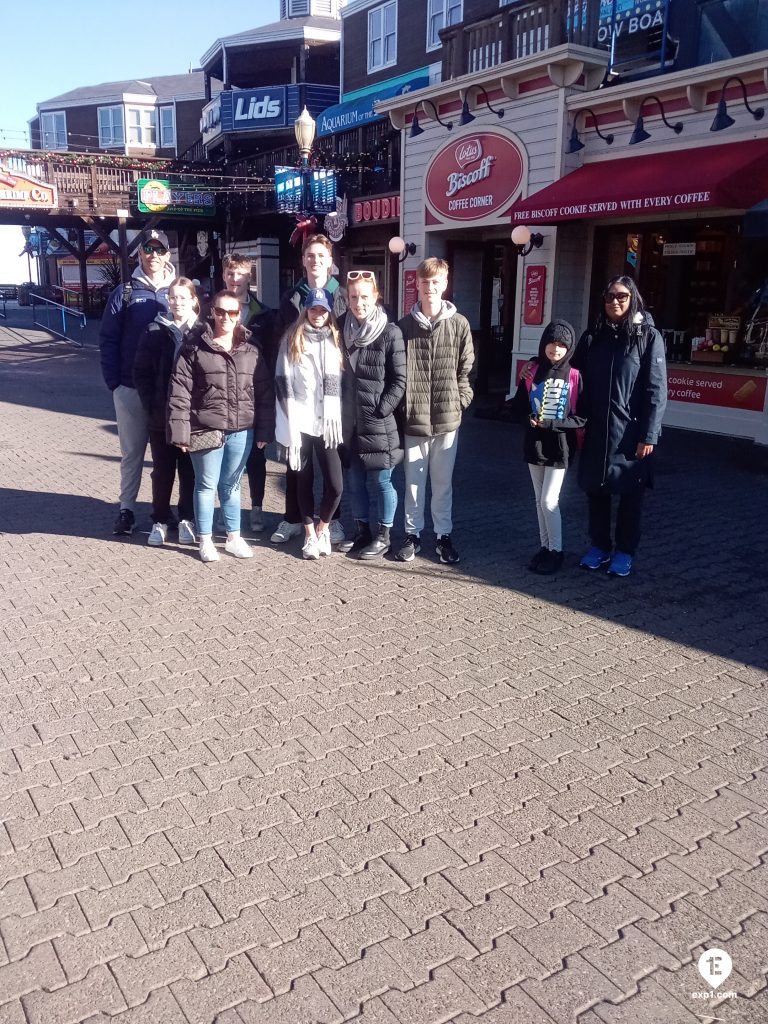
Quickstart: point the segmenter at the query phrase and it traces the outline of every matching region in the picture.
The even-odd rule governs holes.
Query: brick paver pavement
[[[189,549],[111,538],[118,460],[110,401],[99,379],[97,353],[24,340],[0,326],[0,766],[3,810],[0,840],[0,1024],[336,1024],[662,1024],[767,1021],[768,871],[766,660],[766,452],[726,440],[668,431],[636,575],[621,582],[573,568],[584,539],[584,503],[570,478],[564,501],[569,566],[555,578],[533,578],[523,567],[537,546],[531,493],[516,427],[467,418],[457,472],[456,542],[465,557],[455,569],[439,565],[429,549],[409,567],[390,561],[364,566],[338,555],[313,564],[261,540],[253,561],[202,565]],[[728,951],[734,971],[719,991],[739,993],[735,999],[707,1000],[695,963],[708,946]],[[279,511],[282,468],[271,463],[267,509]]]

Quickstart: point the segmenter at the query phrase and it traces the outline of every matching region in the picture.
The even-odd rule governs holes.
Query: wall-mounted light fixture
[[[765,111],[763,107],[752,108],[749,104],[744,80],[737,76],[730,76],[723,85],[715,117],[709,131],[716,132],[726,129],[735,123],[734,119],[728,115],[725,95],[728,85],[732,82],[738,82],[741,87],[745,107],[756,121],[760,120],[764,117]]]
[[[427,104],[433,109],[433,119],[448,131],[452,130],[453,126],[453,122],[445,122],[440,119],[437,109],[434,103],[428,99],[420,102],[423,109]],[[418,105],[414,110],[409,137],[414,138],[422,134],[425,130],[419,125],[418,114]]]
[[[543,235],[537,232],[533,233],[524,225],[518,225],[512,230],[511,237],[512,242],[516,246],[518,255],[522,257],[526,256],[535,248],[541,247],[543,243]]]
[[[487,91],[481,85],[471,85],[466,91],[464,95],[462,110],[458,122],[460,126],[464,126],[475,120],[475,115],[470,112],[469,107],[469,98],[470,94],[474,89],[482,94],[486,107],[500,119],[504,116],[505,111],[501,108],[494,108],[491,104]]]
[[[416,251],[416,244],[407,242],[401,236],[394,236],[388,240],[388,248],[391,254],[398,257],[398,262],[402,264],[408,256],[413,256]]]
[[[578,112],[574,118],[571,135],[565,153],[572,154],[584,148],[584,143],[580,140],[577,128],[577,124]],[[608,145],[612,144],[614,140],[614,134],[602,134],[597,123],[597,117],[591,109],[587,108],[579,113],[590,114],[593,120],[593,125],[596,135]]]
[[[628,144],[633,145],[644,141],[650,137],[649,133],[645,131],[642,114],[643,107],[647,101],[654,101],[658,105],[663,123],[678,136],[683,130],[683,122],[671,123],[667,120],[661,100],[654,95],[644,97],[641,101],[634,130]]]

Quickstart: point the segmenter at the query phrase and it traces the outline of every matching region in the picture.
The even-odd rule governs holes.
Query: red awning
[[[642,214],[665,214],[711,208],[745,210],[768,196],[768,138],[648,155],[637,155],[587,164],[524,200],[515,203],[511,210],[512,223],[545,224],[587,218],[629,218]]]

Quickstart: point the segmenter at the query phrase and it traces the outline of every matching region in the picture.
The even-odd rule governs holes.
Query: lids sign
[[[464,222],[497,217],[503,215],[522,188],[526,166],[526,160],[523,151],[511,138],[498,132],[484,132],[466,136],[445,146],[436,153],[427,168],[425,186],[427,202],[433,213],[443,221]]]

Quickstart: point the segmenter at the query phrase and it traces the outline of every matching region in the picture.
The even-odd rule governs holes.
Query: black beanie
[[[537,383],[546,377],[553,370],[545,352],[546,346],[554,341],[567,346],[567,351],[565,355],[554,367],[561,368],[567,364],[576,343],[576,332],[572,325],[564,319],[553,319],[544,329],[540,342],[538,356],[538,366],[534,379]],[[556,369],[555,376],[562,376]]]

